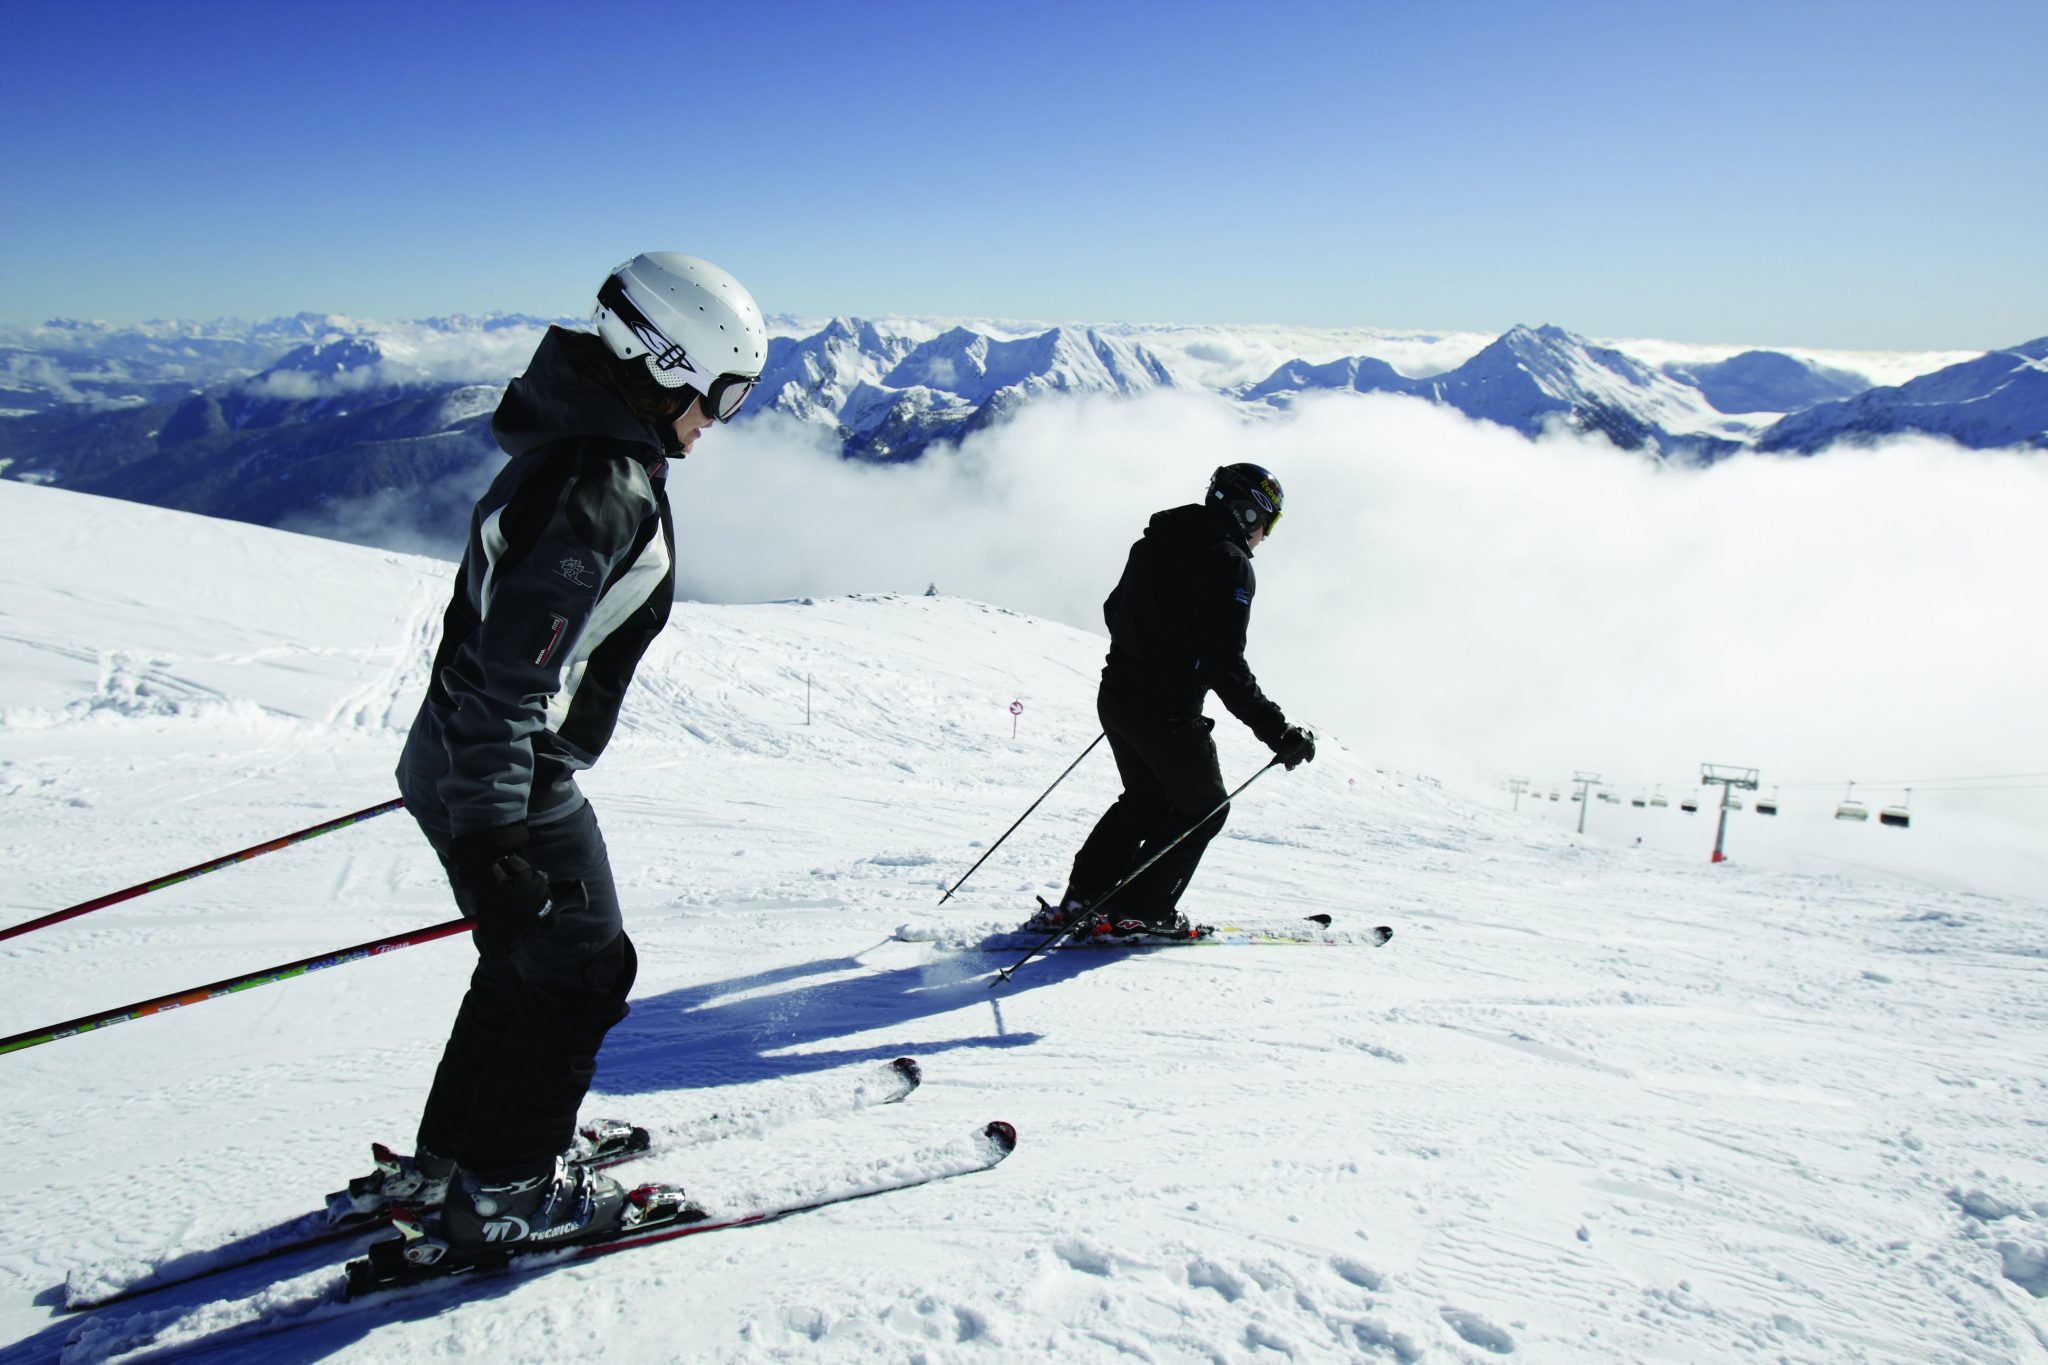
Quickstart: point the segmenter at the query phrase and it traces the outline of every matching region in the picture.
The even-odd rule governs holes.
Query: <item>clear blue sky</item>
[[[580,312],[606,268],[638,249],[682,249],[726,264],[773,313],[927,313],[1084,321],[1254,322],[1486,330],[1546,321],[1596,335],[1918,350],[2004,345],[2048,333],[2048,142],[2041,125],[2048,17],[2044,0],[1823,3],[1483,0],[1352,4],[1040,3],[396,4],[18,2],[9,9],[0,109],[0,319],[269,316],[307,309],[393,318],[456,312]]]

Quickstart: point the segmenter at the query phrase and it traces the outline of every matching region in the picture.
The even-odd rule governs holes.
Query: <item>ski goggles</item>
[[[721,422],[728,422],[735,416],[758,381],[758,377],[726,372],[713,381],[704,392],[705,409]]]
[[[635,305],[617,274],[609,277],[598,293],[598,304],[612,312],[646,349],[649,362],[654,366],[656,381],[669,388],[693,388],[703,396],[705,410],[722,423],[735,417],[760,376],[726,372],[704,383],[701,372],[681,347],[672,341]]]

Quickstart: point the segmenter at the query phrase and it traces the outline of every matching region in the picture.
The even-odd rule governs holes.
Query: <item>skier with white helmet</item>
[[[1193,930],[1177,905],[1209,842],[1227,819],[1226,793],[1204,701],[1210,691],[1291,769],[1315,756],[1314,734],[1290,723],[1260,687],[1243,655],[1255,587],[1251,557],[1280,519],[1284,497],[1278,480],[1261,465],[1238,463],[1216,469],[1202,502],[1158,512],[1132,547],[1121,579],[1103,605],[1111,642],[1098,691],[1098,713],[1124,785],[1119,797],[1100,818],[1074,859],[1067,890],[1059,905],[1044,906],[1029,927],[1104,938],[1187,937]],[[1128,873],[1156,855],[1162,855],[1099,912],[1094,908]]]
[[[478,960],[425,1104],[414,1158],[381,1164],[384,1192],[418,1209],[445,1198],[440,1230],[453,1252],[575,1240],[616,1226],[625,1197],[618,1183],[575,1161],[576,1119],[605,1033],[624,1016],[637,965],[597,820],[574,778],[602,755],[639,659],[667,620],[673,597],[674,529],[664,484],[669,460],[687,457],[704,429],[737,413],[766,363],[767,330],[752,296],[724,269],[688,255],[650,252],[619,265],[598,289],[594,333],[551,327],[497,408],[491,430],[509,459],[476,506],[426,695],[406,741],[397,776],[407,806],[442,862],[461,912],[474,919]]]

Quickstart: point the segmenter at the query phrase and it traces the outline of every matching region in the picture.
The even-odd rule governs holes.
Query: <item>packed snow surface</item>
[[[321,1303],[342,1252],[284,1258],[82,1315],[60,1312],[67,1285],[118,1284],[304,1214],[366,1165],[371,1140],[405,1146],[471,957],[459,936],[0,1057],[0,1359],[840,1361],[2048,1361],[2048,921],[2043,904],[1864,877],[1780,873],[1588,839],[1329,744],[1311,767],[1268,773],[1239,799],[1187,902],[1199,919],[1329,913],[1339,929],[1392,924],[1391,944],[1057,953],[989,990],[998,958],[892,936],[1017,919],[1062,885],[1069,856],[1116,784],[1098,749],[943,909],[938,896],[1091,740],[1099,637],[965,599],[857,596],[742,606],[682,605],[646,661],[614,746],[585,784],[605,825],[642,971],[586,1109],[657,1129],[748,1105],[786,1118],[626,1167],[730,1209],[925,1160],[995,1118],[1017,1125],[1018,1151],[996,1169],[788,1220],[538,1273],[344,1306]],[[9,925],[388,798],[399,739],[423,688],[449,565],[48,489],[0,483],[0,708],[0,914]],[[449,900],[426,844],[396,813],[0,944],[0,1035],[448,919]],[[924,1060],[925,1085],[903,1103],[823,1118],[803,1111],[804,1088],[905,1053]],[[1265,754],[1226,716],[1217,731],[1230,781],[1258,772]]]

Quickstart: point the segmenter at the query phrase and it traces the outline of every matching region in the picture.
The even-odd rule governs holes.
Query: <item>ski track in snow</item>
[[[863,596],[726,608],[684,603],[648,659],[611,752],[588,779],[643,961],[632,1014],[612,1035],[587,1109],[660,1127],[909,1052],[927,1074],[913,1099],[852,1118],[809,1118],[637,1162],[634,1178],[681,1181],[707,1203],[773,1195],[1007,1118],[1021,1144],[996,1171],[754,1229],[330,1314],[313,1306],[343,1249],[305,1253],[81,1316],[56,1311],[72,1272],[113,1282],[301,1215],[363,1165],[371,1139],[405,1144],[467,969],[468,946],[452,939],[0,1058],[0,1362],[124,1360],[838,1360],[2048,1362],[2048,922],[2039,903],[1846,875],[1779,874],[1603,844],[1464,798],[1334,743],[1306,770],[1272,774],[1241,798],[1189,901],[1199,919],[1278,907],[1397,928],[1389,946],[1055,954],[990,991],[993,960],[890,939],[898,925],[982,926],[1059,889],[1072,851],[1115,787],[1107,755],[1092,755],[943,910],[937,897],[1092,738],[1096,637],[965,600]],[[0,838],[8,924],[381,800],[439,628],[447,565],[27,486],[0,484],[13,533],[0,557]],[[397,813],[0,945],[0,1034],[447,918],[439,869],[407,819]],[[1265,754],[1227,719],[1218,728],[1227,779],[1255,772]],[[237,1341],[237,1323],[306,1320],[261,1340]]]

